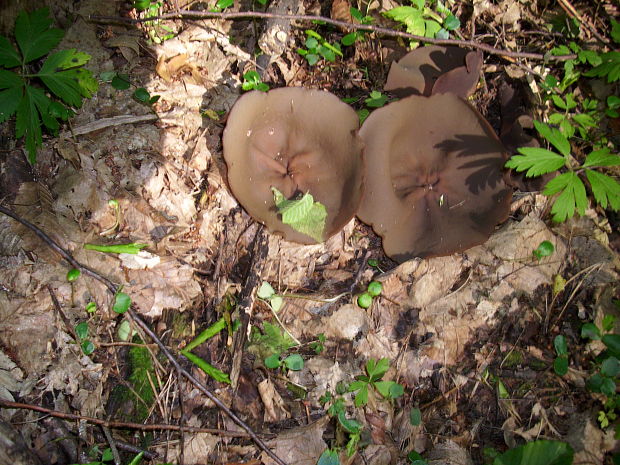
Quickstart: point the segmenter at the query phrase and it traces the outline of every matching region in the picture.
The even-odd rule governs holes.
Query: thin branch
[[[248,436],[266,453],[279,465],[288,465],[277,456],[257,435],[251,428],[205,386],[190,373],[182,367],[176,358],[150,328],[131,307],[127,313],[135,322],[158,346],[165,355],[176,370],[184,376],[196,387],[211,400],[228,416],[236,423],[247,432]],[[31,230],[51,248],[59,254],[73,267],[101,282],[109,289],[112,294],[116,294],[120,287],[98,273],[76,261],[70,253],[62,247],[35,225],[24,219],[11,210],[0,205],[0,213],[3,213],[17,221]]]
[[[8,401],[0,398],[0,408],[19,409],[36,411],[60,419],[75,421],[84,421],[91,424],[97,425],[111,429],[129,429],[143,431],[182,431],[192,433],[207,433],[222,436],[246,438],[250,436],[245,432],[239,431],[232,431],[210,428],[205,428],[166,424],[147,424],[127,422],[103,420],[97,418],[67,413],[49,409],[40,406],[24,403]]]
[[[383,27],[365,24],[357,24],[316,15],[298,15],[271,13],[254,11],[242,12],[213,12],[182,10],[174,13],[168,13],[153,17],[135,19],[131,18],[88,15],[85,20],[97,23],[106,23],[113,22],[129,24],[142,23],[159,20],[208,19],[234,20],[249,19],[274,19],[292,22],[294,21],[311,22],[315,21],[339,27],[346,30],[355,30],[371,32],[388,37],[398,37],[436,45],[451,45],[478,49],[489,54],[512,58],[523,58],[541,61],[565,61],[577,58],[576,54],[554,56],[528,52],[517,52],[500,49],[472,40],[446,39],[437,39],[412,34]]]

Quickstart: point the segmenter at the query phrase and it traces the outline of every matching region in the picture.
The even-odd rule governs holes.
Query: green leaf
[[[367,292],[363,292],[365,293],[360,294],[357,299],[357,303],[359,307],[365,309],[369,308],[372,304],[373,299],[371,295]]]
[[[49,17],[49,11],[46,7],[29,14],[23,10],[18,16],[15,25],[15,37],[21,51],[25,64],[41,57],[57,46],[64,35],[62,30],[54,28],[50,28],[52,21]]]
[[[129,308],[131,304],[131,298],[127,294],[122,292],[118,292],[115,297],[115,301],[113,307],[113,311],[120,314],[125,313]]]
[[[372,91],[369,96],[365,101],[366,105],[371,108],[378,108],[383,106],[387,102],[388,98],[379,91]]]
[[[451,31],[458,29],[461,25],[459,18],[452,14],[449,14],[445,19],[443,25],[446,30]]]
[[[340,411],[338,415],[338,419],[339,423],[343,428],[347,432],[353,434],[359,433],[362,429],[362,425],[359,421],[352,419],[347,419],[344,411]]]
[[[327,214],[325,207],[320,202],[314,202],[313,196],[309,193],[304,194],[301,199],[287,200],[279,190],[272,186],[275,204],[282,217],[282,222],[289,225],[297,231],[307,235],[318,242],[322,242]]]
[[[612,378],[614,378],[620,374],[620,364],[619,360],[615,357],[611,356],[604,360],[601,365],[601,373],[605,376]]]
[[[88,327],[88,323],[84,321],[77,324],[74,329],[75,329],[76,335],[79,339],[83,339],[87,337],[89,331]]]
[[[618,22],[613,19],[611,19],[611,23],[612,27],[611,32],[611,36],[614,42],[620,44],[620,22]]]
[[[359,390],[356,395],[354,399],[354,406],[359,407],[367,404],[368,400],[368,385],[369,384],[365,383],[364,384]]]
[[[150,99],[150,94],[147,89],[140,87],[142,88],[138,88],[134,91],[133,96],[136,100],[142,103],[148,103]]]
[[[86,312],[90,313],[94,313],[96,311],[97,307],[95,302],[89,302],[85,307]]]
[[[24,84],[20,77],[8,71],[0,70],[0,89],[5,89],[0,92],[0,123],[7,121],[17,110],[23,96],[23,86]],[[5,75],[15,76],[17,79],[13,81],[14,86],[9,87],[7,80],[10,77]]]
[[[349,46],[356,42],[357,37],[357,33],[353,31],[353,33],[346,34],[346,35],[342,37],[341,42],[344,46]]]
[[[599,328],[593,323],[587,323],[582,326],[581,331],[581,338],[587,338],[593,340],[597,340],[601,339],[601,334]]]
[[[577,114],[573,115],[573,120],[581,126],[586,129],[588,128],[592,128],[597,126],[597,124],[593,117],[587,114],[579,113],[581,114]]]
[[[380,379],[386,373],[389,368],[389,361],[387,358],[383,358],[376,362],[373,358],[369,360],[366,365],[366,370],[369,376],[371,381],[376,381]]]
[[[554,250],[554,248],[553,244],[549,241],[542,241],[539,245],[537,249],[533,251],[533,255],[539,260],[543,258],[543,257],[547,257],[553,254]]]
[[[505,167],[514,169],[519,172],[526,171],[526,177],[533,177],[552,172],[557,170],[564,166],[566,161],[564,157],[556,153],[543,148],[531,147],[522,147],[517,150],[522,155],[514,155],[506,162]]]
[[[559,193],[561,194],[556,198],[551,211],[554,222],[562,222],[573,216],[576,210],[580,215],[584,214],[588,202],[584,184],[575,172],[568,172],[560,175],[548,182],[543,191],[543,194],[549,196]]]
[[[106,253],[115,253],[119,254],[123,253],[130,254],[137,254],[141,250],[147,246],[147,244],[133,243],[126,244],[103,245],[89,244],[84,244],[84,249],[96,251]]]
[[[380,394],[387,399],[394,399],[399,397],[404,394],[404,387],[400,384],[394,381],[379,381],[374,383],[374,385]]]
[[[81,271],[78,269],[74,269],[76,268],[69,270],[67,273],[67,281],[72,282],[76,281],[80,276],[81,275]]]
[[[271,353],[281,353],[286,351],[297,344],[292,339],[292,338],[277,325],[272,324],[268,322],[263,322],[263,330],[264,334],[256,337],[256,342],[264,345],[270,349]]]
[[[111,84],[114,89],[119,90],[124,90],[128,89],[131,85],[130,83],[129,76],[125,74],[116,74],[111,81]]]
[[[337,452],[328,449],[323,452],[319,458],[317,465],[340,465],[339,457]]]
[[[110,448],[106,448],[103,452],[101,458],[101,462],[110,461],[114,460],[114,456],[111,449]]]
[[[620,335],[616,334],[607,334],[603,335],[601,339],[602,341],[608,349],[611,354],[620,359]]]
[[[567,109],[567,106],[563,99],[558,95],[552,95],[552,100],[554,104],[558,107],[562,109]]]
[[[299,371],[303,369],[304,365],[304,361],[301,355],[297,354],[291,354],[283,360],[283,362],[287,369],[294,371]]]
[[[526,443],[526,444],[509,450],[502,454],[494,460],[493,465],[572,465],[573,459],[573,449],[567,444],[559,441],[539,440]]]
[[[425,30],[425,22],[422,11],[413,7],[405,6],[400,6],[383,13],[386,16],[394,20],[405,24],[407,32],[415,35],[424,36]]]
[[[82,341],[80,345],[83,353],[86,355],[90,355],[91,354],[95,351],[95,347],[93,343],[89,340],[88,341],[87,339]]]
[[[591,186],[592,192],[597,203],[606,210],[608,204],[612,210],[616,211],[620,210],[620,185],[617,180],[607,175],[591,170],[585,170],[587,178]]]
[[[562,155],[567,156],[570,154],[570,144],[566,137],[557,129],[551,127],[543,123],[538,121],[534,121],[534,125],[539,133],[541,135],[557,149]]]
[[[376,281],[371,281],[368,286],[367,289],[368,294],[372,297],[376,297],[380,295],[382,291],[382,285],[380,282]]]
[[[608,314],[603,317],[602,325],[603,331],[608,332],[612,330],[615,324],[616,318],[614,315]]]
[[[217,334],[223,330],[226,326],[226,322],[223,316],[210,326],[203,331],[192,341],[183,349],[187,351],[190,351],[199,345],[203,343]]]
[[[117,335],[120,340],[123,341],[127,341],[133,336],[133,332],[130,325],[129,321],[125,320],[123,320],[119,326],[117,331]]]
[[[602,63],[584,74],[584,76],[591,77],[606,77],[608,82],[611,83],[620,79],[620,52],[616,51],[612,51],[601,55]]]
[[[3,36],[0,36],[0,66],[8,68],[18,67],[21,63],[21,57],[7,38]]]
[[[565,355],[561,355],[563,356],[556,357],[553,364],[554,370],[555,373],[559,376],[563,376],[567,374],[568,370],[568,357]]]
[[[614,380],[606,377],[603,377],[602,383],[600,387],[600,392],[604,394],[609,397],[615,396],[616,392],[616,384]]]
[[[557,355],[566,355],[568,354],[568,350],[567,346],[566,339],[563,335],[557,335],[554,339],[554,347]]]
[[[275,353],[265,358],[264,362],[265,366],[269,369],[275,369],[279,367],[280,367],[281,363],[280,358],[280,353]]]
[[[210,364],[201,358],[186,350],[181,350],[181,354],[182,354],[189,360],[197,366],[202,370],[209,376],[219,382],[231,384],[230,380],[229,375],[214,367]]]
[[[269,303],[271,307],[274,312],[278,312],[281,308],[283,304],[283,299],[281,296],[275,295],[276,296],[272,296],[269,300]]]
[[[77,108],[81,107],[83,97],[91,98],[98,89],[98,83],[89,70],[81,67],[90,60],[90,56],[82,52],[78,52],[74,49],[58,51],[47,58],[40,71],[36,74],[56,96],[67,104]]]
[[[422,416],[421,411],[420,409],[416,407],[417,408],[412,408],[410,412],[410,416],[409,421],[410,419],[410,424],[414,426],[419,426],[422,422]]]
[[[130,465],[139,465],[141,461],[144,454],[144,451],[143,451],[139,453],[127,464]]]
[[[267,281],[263,281],[257,292],[257,296],[262,299],[268,300],[269,299],[275,294],[275,290],[273,288]]]
[[[597,167],[612,166],[616,166],[620,165],[620,156],[615,154],[611,154],[609,148],[605,148],[591,152],[587,157],[582,167]]]
[[[47,110],[50,101],[41,89],[26,86],[22,97],[17,108],[15,134],[17,138],[24,137],[29,161],[33,165],[36,160],[36,149],[42,145],[41,114],[47,114]]]

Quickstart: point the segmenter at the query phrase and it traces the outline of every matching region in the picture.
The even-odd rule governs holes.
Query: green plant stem
[[[187,19],[211,19],[234,20],[260,18],[265,19],[278,19],[291,22],[296,21],[310,22],[317,21],[336,26],[349,30],[358,30],[372,32],[382,36],[403,38],[436,45],[452,45],[477,49],[489,54],[512,58],[523,58],[540,61],[559,62],[576,59],[578,55],[574,54],[551,56],[539,53],[521,52],[516,52],[500,49],[472,40],[444,39],[438,39],[415,35],[378,26],[350,23],[316,15],[292,15],[251,11],[247,12],[208,12],[200,11],[180,10],[176,12],[160,15],[156,19],[170,20]],[[85,19],[92,22],[108,24],[112,22],[133,24],[148,21],[143,18],[130,18],[90,15]]]
[[[275,296],[279,296],[283,298],[292,298],[312,301],[324,303],[331,303],[335,302],[344,296],[350,294],[349,292],[344,292],[333,297],[331,298],[318,298],[305,295],[295,294],[275,294]]]

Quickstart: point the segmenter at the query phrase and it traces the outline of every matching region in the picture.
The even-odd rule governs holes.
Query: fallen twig
[[[177,371],[185,377],[197,388],[211,400],[219,408],[236,423],[247,432],[248,436],[255,442],[257,446],[270,456],[275,461],[280,465],[286,465],[257,435],[250,427],[205,386],[190,373],[182,367],[176,358],[159,338],[131,307],[126,313],[157,345]],[[0,212],[9,216],[31,230],[51,248],[59,254],[73,267],[80,270],[85,274],[90,276],[104,284],[112,294],[117,294],[119,287],[111,281],[93,270],[76,261],[70,253],[59,245],[39,228],[35,225],[24,219],[11,210],[0,205]]]
[[[231,437],[246,438],[250,436],[247,433],[242,431],[229,431],[220,429],[196,427],[166,424],[148,424],[127,422],[104,420],[96,418],[62,412],[49,409],[40,406],[24,403],[10,401],[0,398],[0,408],[4,408],[30,410],[42,413],[60,419],[76,421],[84,421],[91,424],[97,425],[111,429],[128,429],[144,431],[182,431],[190,433],[206,433],[223,436]]]
[[[253,11],[241,12],[215,12],[180,10],[174,13],[168,13],[153,17],[143,18],[130,18],[88,15],[85,20],[98,23],[106,23],[113,22],[131,24],[160,20],[205,19],[237,20],[246,19],[276,19],[288,21],[319,22],[339,27],[348,30],[356,30],[372,32],[382,36],[403,38],[436,45],[451,45],[478,49],[489,54],[512,58],[523,58],[541,61],[565,61],[577,58],[576,54],[561,55],[553,56],[544,54],[527,52],[518,52],[500,49],[472,40],[448,39],[440,39],[425,37],[391,29],[372,25],[351,23],[316,15],[304,15],[282,14]]]

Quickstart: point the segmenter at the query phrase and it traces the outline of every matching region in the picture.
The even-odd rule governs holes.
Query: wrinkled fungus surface
[[[464,250],[485,241],[498,223],[505,219],[509,213],[511,190],[504,182],[505,155],[501,144],[484,118],[468,104],[452,93],[428,97],[412,96],[390,104],[373,112],[363,124],[360,134],[366,145],[365,156],[368,171],[364,197],[358,213],[360,219],[371,226],[383,239],[383,246],[387,255],[398,261],[404,261],[411,258],[447,255]]]
[[[405,97],[411,95],[421,95],[428,96],[436,94],[453,93],[463,98],[470,96],[474,91],[480,75],[480,71],[483,63],[483,57],[481,51],[468,51],[459,47],[427,46],[416,49],[404,56],[401,60],[392,63],[384,89],[391,92],[400,97]]]
[[[266,225],[271,232],[280,233],[288,240],[306,244],[316,243],[312,238],[293,229],[282,222],[276,210],[271,187],[275,187],[289,199],[308,192],[327,209],[327,216],[324,239],[339,231],[355,214],[361,199],[363,178],[361,142],[358,136],[359,121],[355,111],[329,92],[299,88],[280,88],[267,93],[255,91],[243,95],[231,110],[223,138],[224,156],[228,169],[228,180],[230,189],[239,202],[253,218]]]

